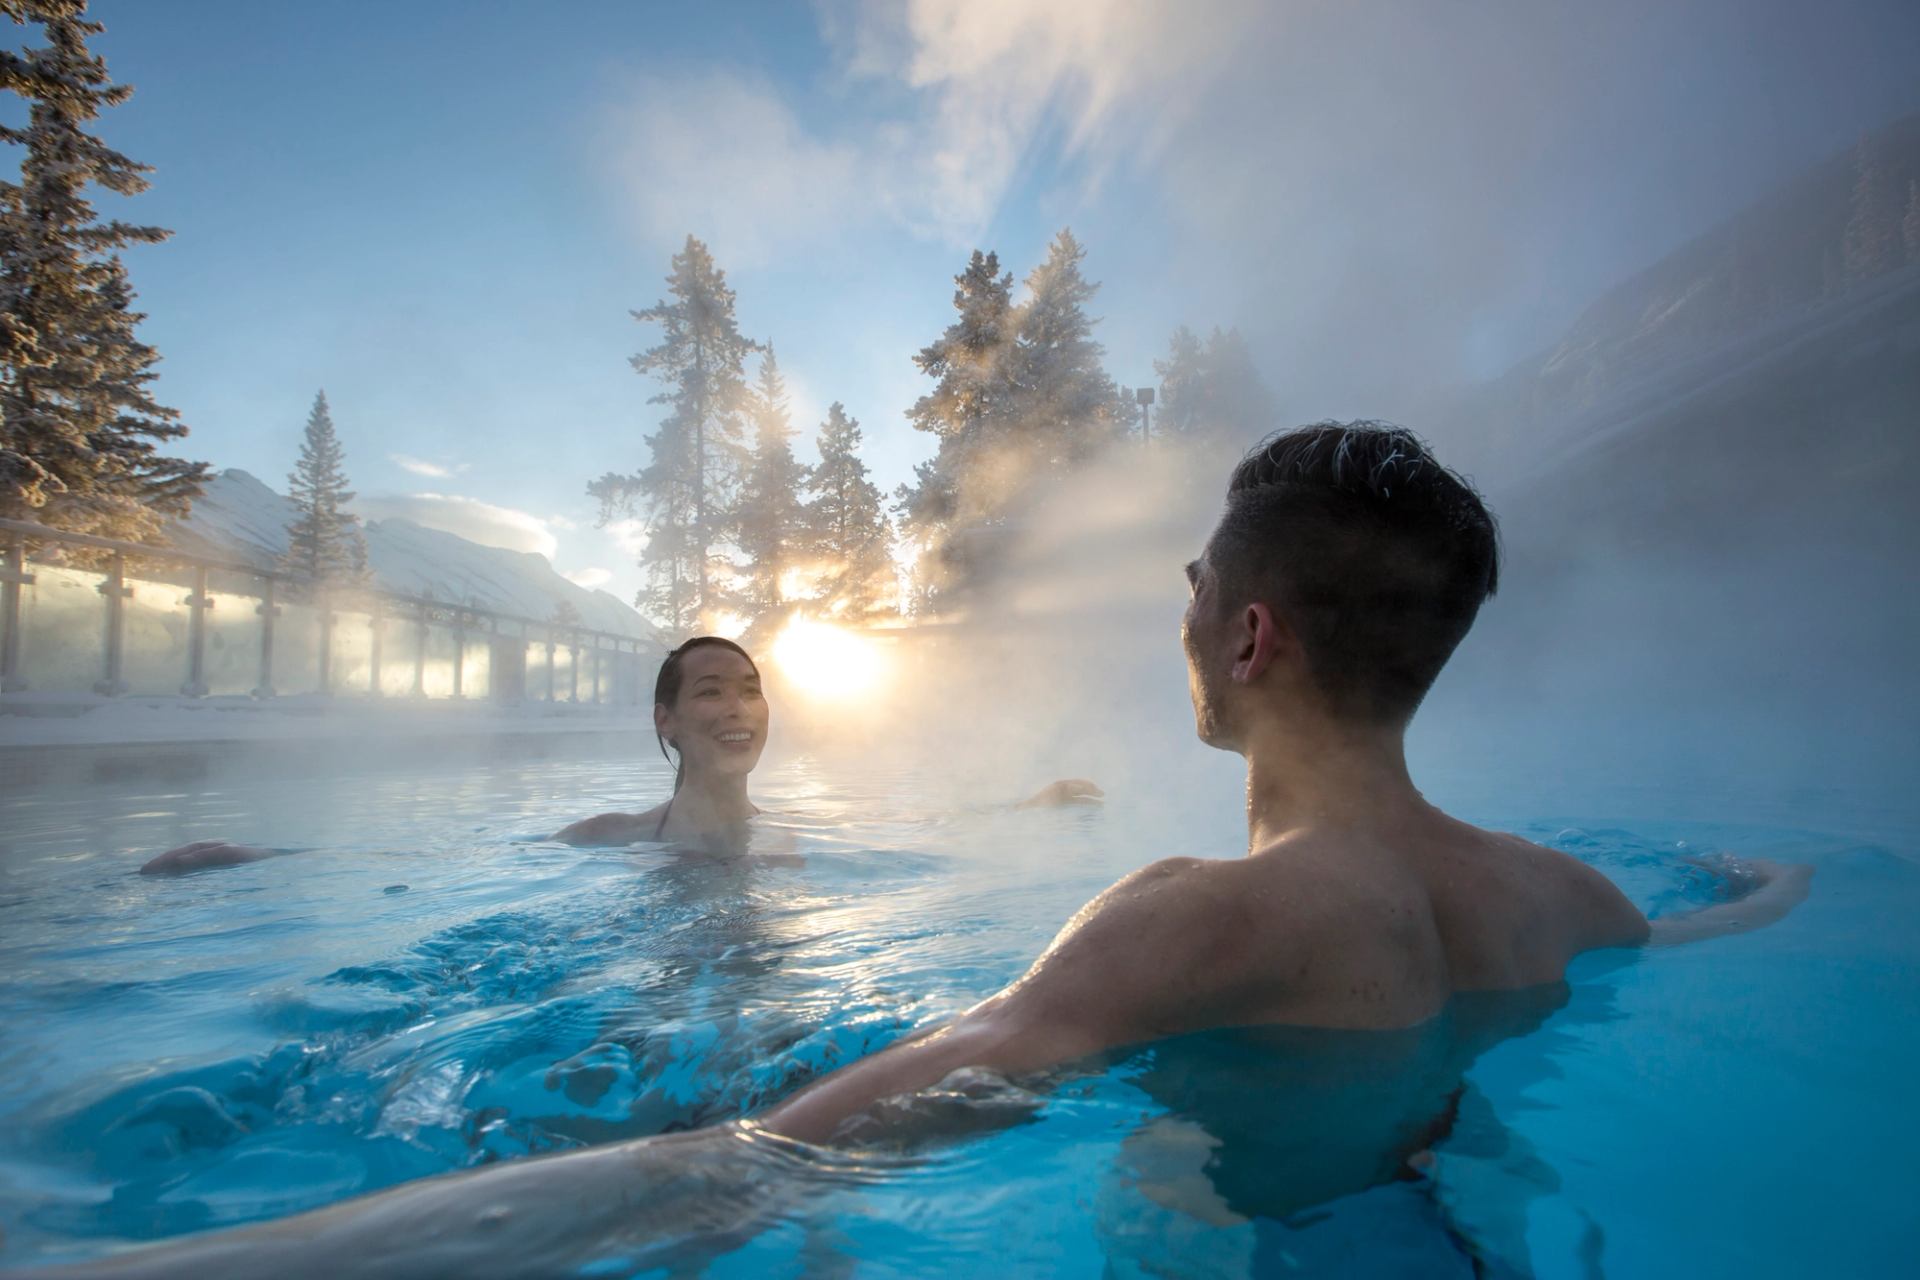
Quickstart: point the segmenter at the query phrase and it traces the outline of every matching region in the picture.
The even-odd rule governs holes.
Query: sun
[[[849,699],[874,691],[886,677],[890,656],[884,646],[871,637],[851,629],[796,615],[781,631],[771,645],[772,658],[788,685],[806,696],[823,700]]]
[[[704,630],[711,634],[720,636],[727,639],[736,640],[749,628],[750,620],[746,615],[730,610],[723,609],[707,614]]]

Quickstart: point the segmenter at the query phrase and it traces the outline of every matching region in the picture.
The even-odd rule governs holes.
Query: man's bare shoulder
[[[1206,971],[1205,954],[1236,934],[1233,917],[1245,912],[1249,903],[1233,892],[1235,862],[1174,856],[1148,865],[1112,884],[1075,913],[1016,987],[1036,995],[1047,990],[1074,1001],[1085,997],[1066,993],[1098,989],[1103,1004],[1118,996],[1120,1004],[1158,990],[1170,976]]]
[[[1574,951],[1610,946],[1637,945],[1646,939],[1648,927],[1645,916],[1604,873],[1574,856],[1509,834],[1471,828],[1485,843],[1488,853],[1522,869],[1545,904],[1555,907],[1573,939]]]
[[[621,845],[654,838],[654,833],[666,810],[664,804],[642,813],[606,813],[574,822],[554,834],[550,839],[577,846],[604,846]]]

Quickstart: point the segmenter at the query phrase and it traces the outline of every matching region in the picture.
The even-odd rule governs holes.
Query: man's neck
[[[743,823],[757,812],[747,795],[746,777],[742,775],[711,775],[702,779],[687,778],[672,799],[668,826],[685,835],[717,830]]]
[[[1329,720],[1289,717],[1288,722],[1270,721],[1247,734],[1244,749],[1247,766],[1247,812],[1250,852],[1258,852],[1286,835],[1306,829],[1378,829],[1402,824],[1432,812],[1410,780],[1405,761],[1403,731],[1396,727],[1382,728]]]

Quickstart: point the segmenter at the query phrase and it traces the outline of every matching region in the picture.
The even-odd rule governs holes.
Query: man
[[[1745,898],[1653,926],[1602,874],[1571,856],[1456,821],[1426,802],[1410,780],[1403,752],[1407,723],[1498,582],[1498,530],[1478,495],[1408,431],[1369,423],[1326,423],[1278,435],[1255,448],[1232,473],[1225,511],[1200,558],[1186,568],[1192,592],[1182,629],[1199,737],[1247,758],[1248,857],[1234,861],[1169,858],[1123,879],[1078,913],[1024,977],[954,1022],[819,1081],[761,1118],[770,1130],[818,1143],[881,1098],[930,1085],[964,1065],[1020,1074],[1117,1046],[1217,1027],[1270,1024],[1351,1029],[1407,1028],[1433,1017],[1458,993],[1517,990],[1560,981],[1572,956],[1591,949],[1706,937],[1776,920],[1804,895],[1809,869],[1748,862],[1755,888]]]
[[[1497,528],[1478,496],[1407,431],[1364,423],[1307,427],[1263,442],[1234,470],[1221,522],[1188,573],[1192,594],[1182,629],[1200,738],[1247,758],[1248,856],[1230,862],[1171,857],[1124,878],[1078,913],[1023,978],[954,1021],[821,1079],[759,1118],[759,1127],[674,1135],[425,1181],[280,1222],[123,1258],[108,1274],[201,1274],[218,1267],[284,1275],[316,1271],[515,1273],[515,1232],[546,1248],[556,1237],[632,1239],[642,1222],[671,1222],[665,1198],[717,1188],[764,1132],[821,1144],[885,1099],[935,1085],[965,1067],[1019,1075],[1121,1046],[1215,1028],[1267,1026],[1356,1030],[1417,1028],[1466,993],[1518,992],[1560,982],[1570,958],[1589,949],[1712,936],[1774,921],[1804,895],[1808,870],[1753,863],[1747,896],[1652,926],[1607,879],[1573,857],[1456,821],[1424,801],[1407,774],[1402,740],[1409,719],[1498,581]]]

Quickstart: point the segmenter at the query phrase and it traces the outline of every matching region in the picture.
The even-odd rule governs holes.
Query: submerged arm
[[[1758,929],[1781,919],[1805,898],[1814,869],[1802,864],[1786,864],[1757,859],[1740,859],[1732,861],[1732,871],[1745,888],[1737,897],[1677,916],[1663,917],[1651,922],[1646,946],[1674,945]],[[1714,864],[1700,864],[1718,870]]]

